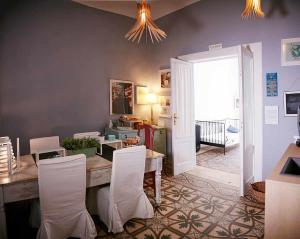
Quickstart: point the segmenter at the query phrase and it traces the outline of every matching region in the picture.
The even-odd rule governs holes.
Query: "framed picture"
[[[110,113],[111,115],[115,114],[119,114],[130,115],[134,113],[134,83],[129,81],[110,80]]]
[[[166,70],[161,70],[159,71],[160,75],[161,89],[165,89],[170,90],[171,88],[171,70],[169,69],[164,69]]]
[[[171,118],[171,97],[169,96],[161,96],[160,99],[160,113],[159,117],[164,118]]]
[[[284,104],[285,116],[297,116],[298,107],[300,106],[300,91],[296,91],[292,92],[284,92]]]
[[[281,60],[282,66],[289,66],[296,65],[300,65],[300,38],[293,38],[291,39],[283,39],[281,43]]]
[[[267,73],[266,76],[266,92],[268,97],[278,96],[278,80],[277,73]]]

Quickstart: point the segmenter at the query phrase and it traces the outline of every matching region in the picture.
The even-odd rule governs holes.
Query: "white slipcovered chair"
[[[57,151],[58,152],[62,153],[61,156],[65,156],[66,154],[65,150],[64,148],[60,146],[59,137],[60,136],[52,136],[50,137],[46,137],[30,139],[30,152],[31,154],[35,154],[38,156],[39,154]]]
[[[51,159],[47,159],[39,161],[38,168],[39,194],[40,200],[41,224],[36,238],[45,239],[64,239],[68,237],[78,237],[82,239],[96,238],[96,231],[94,223],[87,210],[86,209],[85,201],[86,191],[86,157],[82,154],[58,158],[55,160]]]
[[[145,168],[146,152],[145,146],[135,146],[137,147],[126,148],[113,151],[113,160],[111,180],[110,186],[99,188],[93,188],[89,192],[88,198],[89,200],[90,210],[97,213],[99,217],[106,225],[109,232],[118,233],[123,231],[123,225],[129,220],[133,218],[152,218],[154,214],[153,208],[143,189],[143,181]],[[96,197],[96,202],[94,201]]]

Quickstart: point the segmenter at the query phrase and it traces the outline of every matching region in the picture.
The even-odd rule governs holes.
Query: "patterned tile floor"
[[[98,233],[98,238],[133,238],[152,239],[159,238],[163,239],[192,238],[263,238],[264,230],[264,206],[253,202],[246,198],[239,198],[237,188],[211,181],[187,174],[183,174],[175,177],[170,177],[164,176],[162,180],[162,202],[161,206],[155,209],[155,214],[154,218],[146,220],[134,219],[125,224],[123,233],[114,235],[107,233],[105,227],[96,218],[96,222]],[[148,188],[146,192],[153,204],[154,202],[153,191]]]
[[[226,152],[225,156],[224,153],[223,148],[211,147],[207,147],[203,151],[199,150],[201,151],[197,154],[197,165],[205,167],[219,170],[224,171],[230,173],[239,174],[240,172],[240,164],[239,145],[235,145],[226,148]]]

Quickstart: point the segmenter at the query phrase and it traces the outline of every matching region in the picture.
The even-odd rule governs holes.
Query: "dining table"
[[[32,155],[25,155],[20,157],[20,163],[21,167],[17,171],[10,175],[0,175],[0,239],[7,239],[7,232],[6,219],[5,204],[25,200],[34,199],[39,197],[38,176],[38,172],[37,165]],[[86,184],[87,188],[103,185],[110,183],[112,168],[112,162],[98,155],[86,159]],[[162,162],[164,155],[152,150],[147,149],[145,167],[145,173],[150,172],[155,172],[155,202],[158,207],[161,202],[161,180]]]

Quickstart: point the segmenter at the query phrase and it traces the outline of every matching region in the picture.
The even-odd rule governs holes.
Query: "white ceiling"
[[[133,18],[136,18],[137,12],[136,4],[137,0],[72,0],[75,2],[91,7],[123,15]],[[152,9],[151,13],[154,20],[164,16],[185,7],[201,0],[151,0],[151,9]]]

